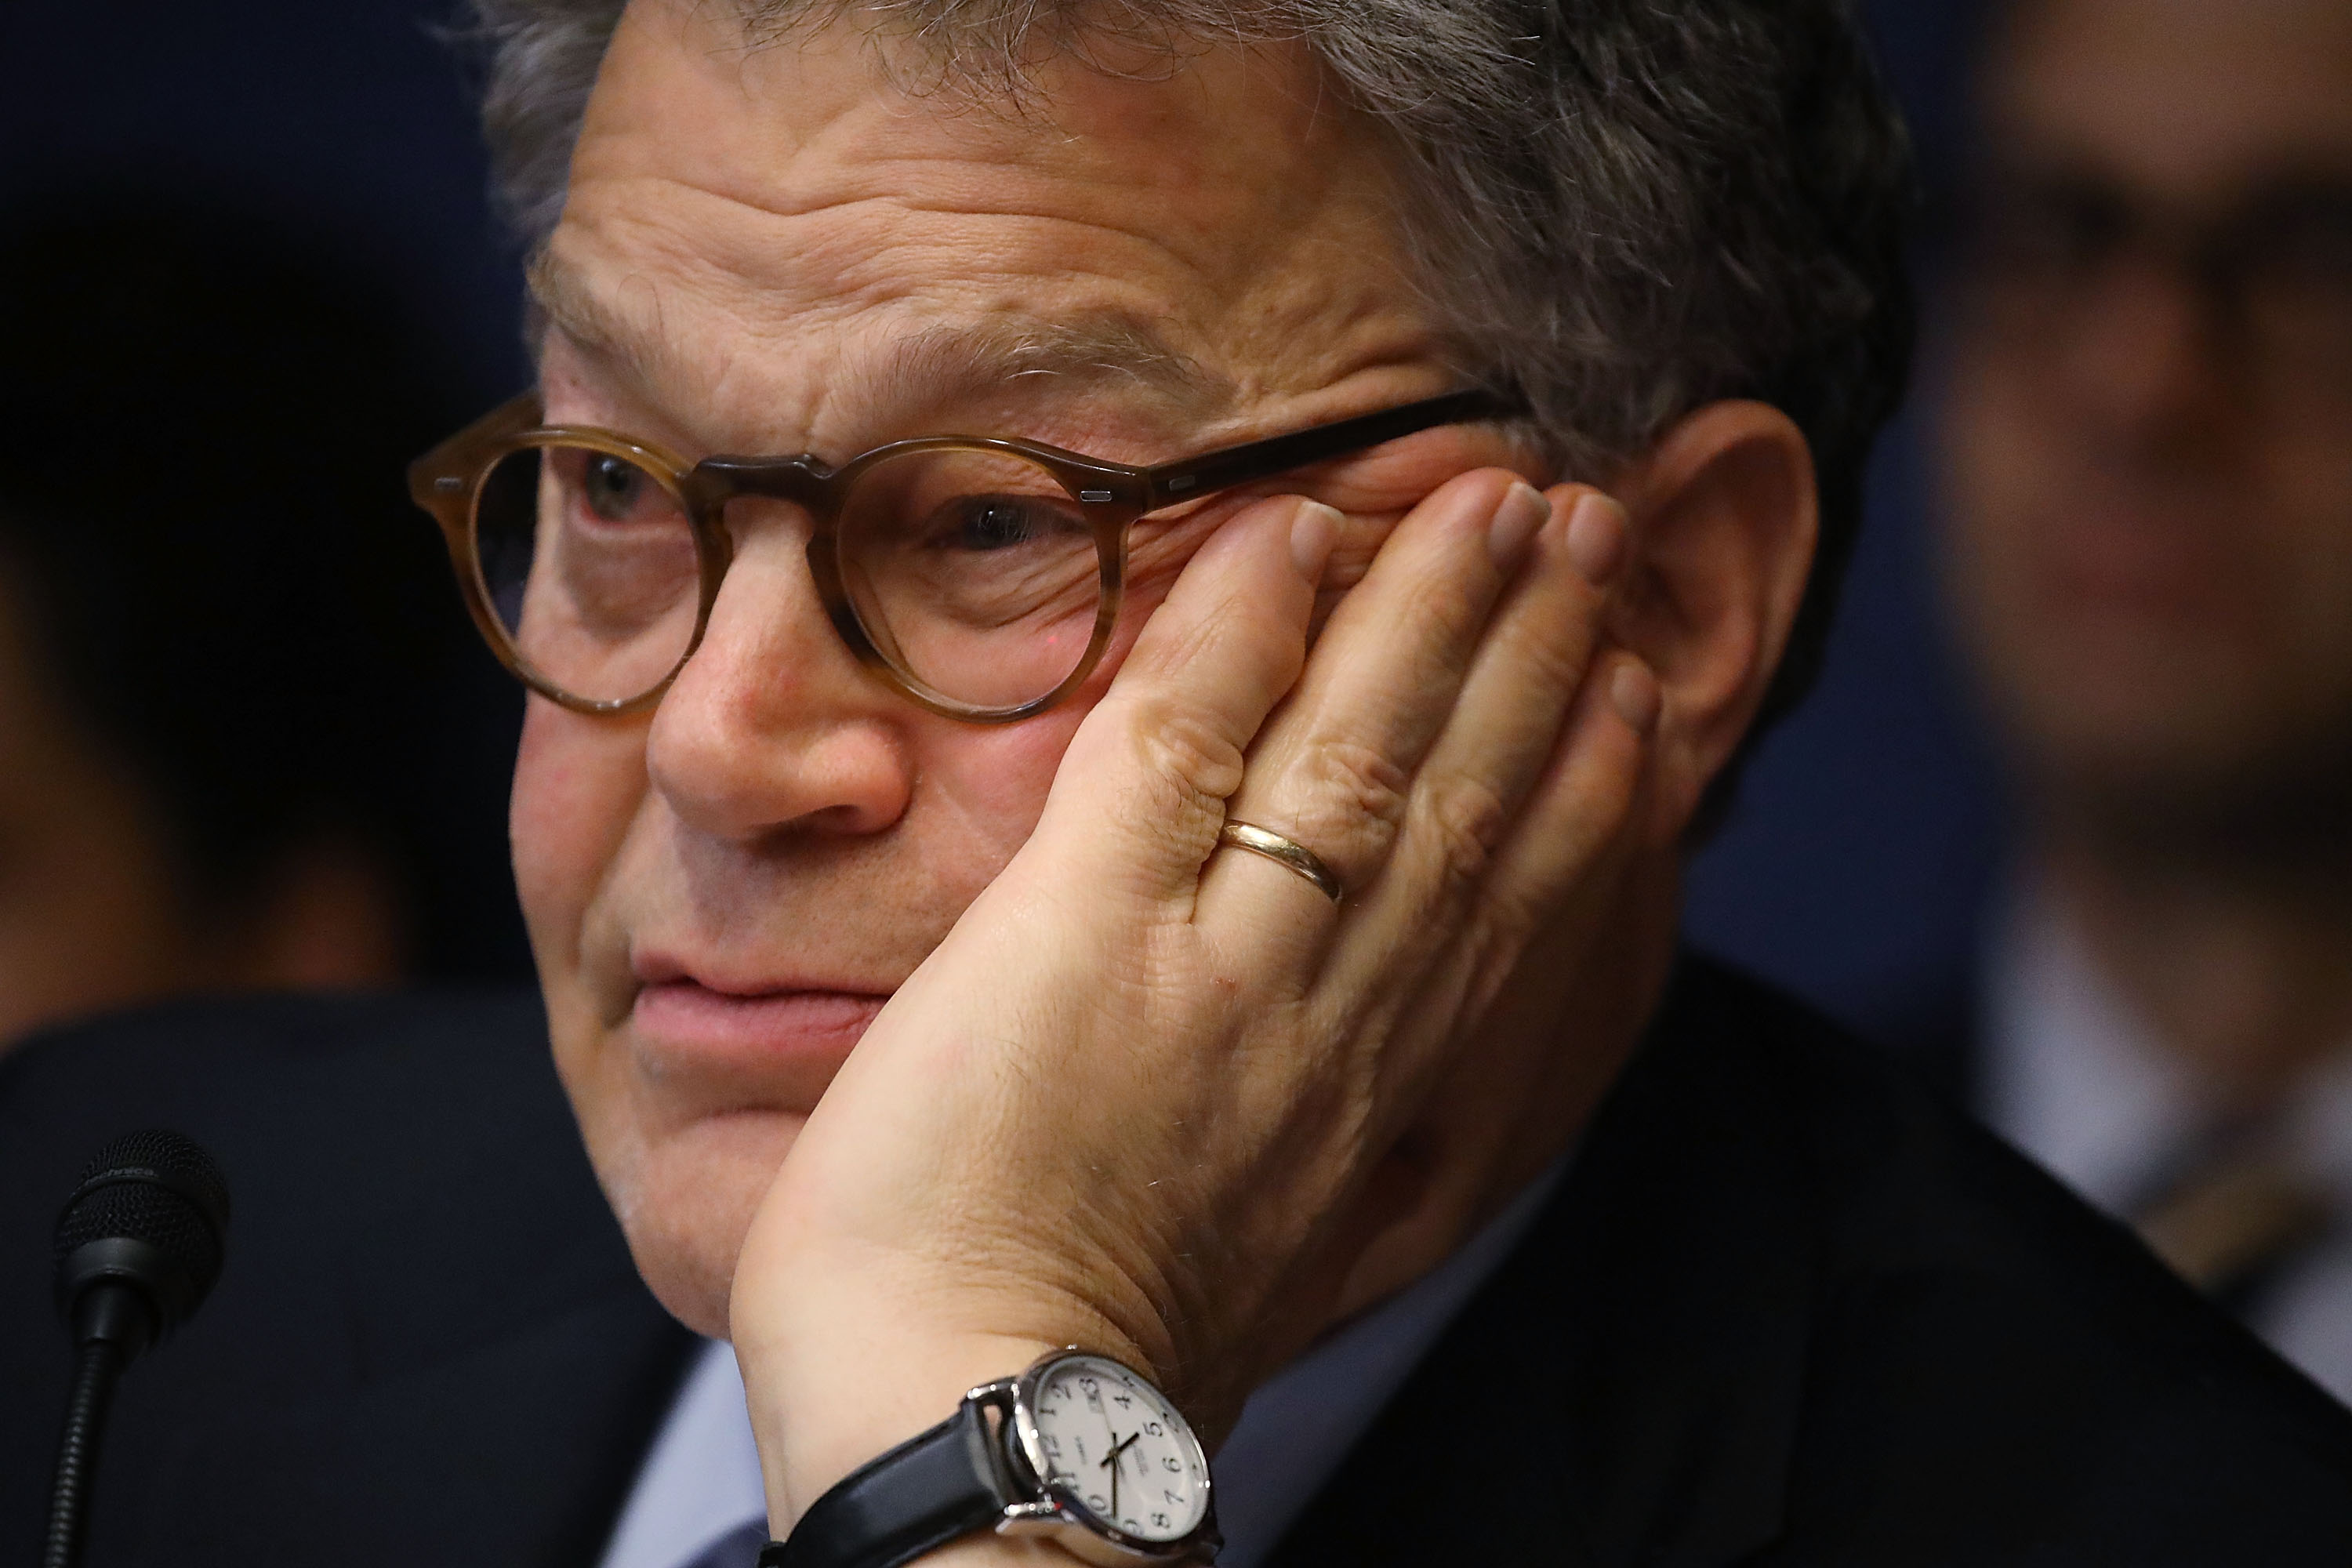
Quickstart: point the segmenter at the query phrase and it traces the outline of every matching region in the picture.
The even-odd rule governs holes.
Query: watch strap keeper
[[[967,1399],[945,1420],[852,1472],[817,1499],[782,1542],[771,1542],[759,1554],[758,1568],[894,1568],[1000,1521],[1008,1504],[986,1406],[978,1399]]]

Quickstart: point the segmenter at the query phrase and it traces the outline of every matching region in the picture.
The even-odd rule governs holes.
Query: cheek
[[[2330,707],[2327,722],[2340,722],[2341,706],[2352,692],[2352,618],[2343,608],[2352,602],[2352,409],[2345,409],[2340,423],[2320,431],[2287,426],[2271,450],[2263,528],[2240,530],[2238,548],[2263,552],[2258,565],[2264,590],[2259,620],[2270,644],[2263,651],[2276,679],[2310,683]]]
[[[1943,391],[1937,456],[1943,495],[1940,550],[1947,585],[1959,599],[1964,623],[1973,627],[1980,616],[2007,611],[2032,569],[2036,531],[2032,523],[2056,479],[2042,443],[2050,437],[2046,427],[2021,411],[2010,378],[1965,360]]]
[[[1964,504],[2011,493],[2048,480],[2048,458],[2040,444],[2058,439],[2055,417],[2035,408],[2024,377],[1987,349],[1956,351],[1938,392],[1935,426],[1945,484]]]
[[[976,897],[1034,832],[1071,736],[1107,688],[1121,647],[1114,646],[1113,655],[1072,698],[1044,714],[1007,726],[961,726],[919,752],[919,806],[909,816],[924,842],[927,860],[954,882],[958,910]]]
[[[1005,727],[976,727],[940,720],[918,743],[919,795],[954,821],[956,830],[929,852],[934,864],[963,855],[957,879],[966,904],[997,874],[1034,828],[1075,731],[1108,691],[1151,614],[1163,603],[1201,543],[1234,509],[1205,510],[1156,533],[1140,527],[1131,544],[1129,569],[1118,622],[1101,662],[1076,693],[1043,715]],[[1363,576],[1381,543],[1396,524],[1397,513],[1349,515],[1316,609],[1313,631],[1318,632],[1340,596]]]
[[[2352,397],[2334,411],[2332,418],[2277,422],[2262,454],[2259,506],[2275,519],[2273,553],[2329,574],[2330,586],[2340,582],[2346,561],[2352,560]]]
[[[576,966],[577,939],[582,921],[646,795],[645,722],[572,714],[534,695],[530,699],[518,754],[510,807],[509,829],[518,891],[544,983],[551,986]]]

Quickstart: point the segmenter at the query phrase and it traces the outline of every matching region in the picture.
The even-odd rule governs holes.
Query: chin
[[[751,1223],[806,1117],[799,1112],[744,1112],[709,1116],[651,1136],[636,1126],[614,1130],[614,1137],[589,1136],[590,1149],[599,1177],[623,1226],[637,1268],[660,1304],[688,1328],[710,1338],[728,1339],[729,1301],[736,1262]]]

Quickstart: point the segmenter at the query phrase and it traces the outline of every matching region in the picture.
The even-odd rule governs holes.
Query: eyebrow
[[[875,377],[898,386],[924,388],[927,395],[953,398],[985,393],[1007,381],[1032,378],[1068,380],[1091,387],[1119,384],[1171,402],[1192,413],[1229,403],[1236,392],[1233,383],[1174,350],[1150,323],[1116,312],[1091,312],[1056,320],[1008,311],[973,322],[928,326],[898,344]]]
[[[1238,394],[1234,383],[1174,349],[1152,323],[1129,313],[1093,310],[1058,320],[1008,310],[971,321],[930,324],[902,339],[879,359],[852,370],[843,389],[851,406],[876,408],[940,405],[981,399],[1013,382],[1033,379],[1060,382],[1084,390],[1129,389],[1193,420],[1225,411]],[[586,350],[639,370],[673,355],[660,336],[599,298],[542,248],[525,269],[529,298],[534,311]]]

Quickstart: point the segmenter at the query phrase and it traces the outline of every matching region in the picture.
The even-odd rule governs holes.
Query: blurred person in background
[[[2352,7],[2338,0],[2016,0],[1989,34],[1979,86],[1983,137],[1947,343],[1941,414],[1950,610],[2011,767],[2022,835],[1975,978],[1920,1030],[1991,1123],[2099,1205],[2136,1224],[2161,1254],[2340,1395],[2352,1397]]]
[[[467,735],[451,733],[447,687],[470,635],[457,616],[438,614],[444,564],[405,513],[404,459],[444,424],[452,400],[420,365],[397,309],[298,235],[188,199],[88,194],[19,205],[0,223],[0,1049],[45,1024],[189,992],[381,985],[419,971],[457,975],[496,967],[495,911],[511,906],[495,839],[456,820],[474,806],[494,835],[502,759],[482,757],[467,783]]]

